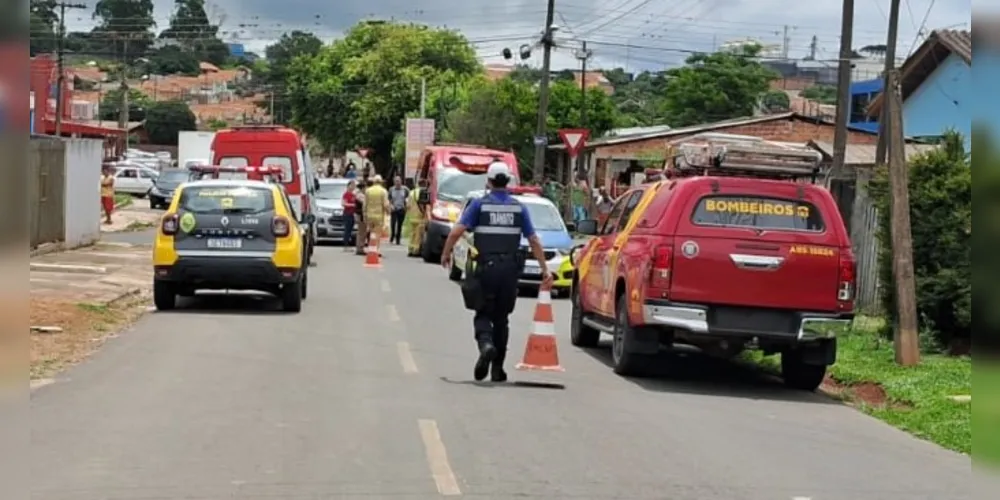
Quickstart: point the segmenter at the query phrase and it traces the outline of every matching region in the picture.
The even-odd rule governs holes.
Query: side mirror
[[[581,220],[576,223],[576,232],[579,234],[590,236],[596,235],[598,230],[598,221],[593,219],[589,219],[585,220]]]
[[[315,215],[311,213],[304,215],[302,222],[303,223],[307,225],[311,225],[315,223],[316,219]]]
[[[574,222],[566,222],[566,227],[569,232],[575,232],[576,230],[576,223]]]

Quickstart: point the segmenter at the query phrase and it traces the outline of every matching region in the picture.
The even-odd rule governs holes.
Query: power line
[[[61,136],[62,128],[62,122],[64,110],[63,95],[63,88],[65,85],[65,76],[63,50],[63,45],[65,37],[65,17],[67,9],[85,9],[87,6],[83,4],[62,2],[52,4],[59,9],[59,15],[57,39],[57,74],[56,103],[55,134],[57,137]]]

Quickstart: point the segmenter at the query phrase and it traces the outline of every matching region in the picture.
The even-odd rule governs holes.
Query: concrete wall
[[[972,110],[977,104],[973,102],[972,86],[972,68],[960,58],[953,54],[948,56],[906,100],[903,106],[903,116],[905,133],[908,137],[941,135],[947,129],[952,128],[963,134],[966,141],[967,151],[971,145],[971,130]]]
[[[101,218],[100,209],[100,194],[99,190],[103,150],[101,141],[92,139],[68,139],[64,141],[66,146],[65,179],[65,234],[64,245],[69,248],[92,244],[99,239]]]

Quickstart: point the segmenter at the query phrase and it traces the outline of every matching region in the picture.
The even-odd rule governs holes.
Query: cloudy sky
[[[808,54],[815,36],[817,60],[835,59],[838,51],[841,2],[837,0],[556,0],[556,24],[560,27],[557,38],[561,46],[556,52],[553,65],[558,68],[579,66],[575,54],[585,39],[592,54],[591,67],[626,67],[630,69],[660,69],[678,64],[690,51],[705,51],[729,41],[751,38],[773,46],[778,53],[786,42],[790,57],[801,58]],[[516,48],[537,41],[545,20],[545,0],[210,0],[210,16],[221,21],[226,41],[242,41],[250,50],[259,50],[286,31],[297,29],[311,31],[330,42],[359,20],[373,18],[404,20],[461,30],[473,43],[484,62],[504,62],[500,54],[504,47]],[[903,0],[899,28],[899,50],[903,56],[930,30],[941,28],[968,29],[972,0]],[[884,44],[890,0],[856,0],[854,46]],[[160,28],[168,26],[174,0],[156,0],[156,21]],[[90,27],[92,8],[66,16],[71,30]],[[540,53],[535,53],[526,63],[540,65]],[[92,6],[97,0],[86,0]]]

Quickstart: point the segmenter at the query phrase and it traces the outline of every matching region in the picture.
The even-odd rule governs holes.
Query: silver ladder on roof
[[[783,178],[795,178],[814,177],[819,173],[822,154],[807,147],[765,140],[758,137],[715,133],[706,133],[683,139],[674,144],[674,167],[681,172],[705,175],[744,175]]]

